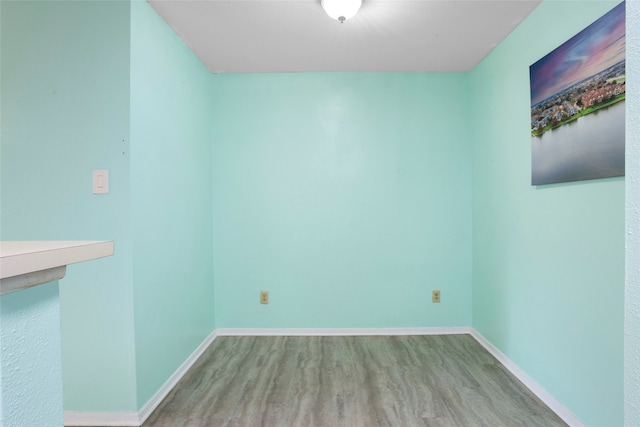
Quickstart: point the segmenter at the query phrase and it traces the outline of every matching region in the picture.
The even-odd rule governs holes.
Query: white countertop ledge
[[[48,282],[64,277],[67,265],[82,262],[113,255],[114,251],[114,241],[0,241],[0,295],[10,292]]]

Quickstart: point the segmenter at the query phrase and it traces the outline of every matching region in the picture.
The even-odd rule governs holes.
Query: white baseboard
[[[135,412],[75,412],[65,411],[64,416],[64,425],[69,427],[74,426],[96,426],[105,427],[109,426],[136,427],[141,426],[156,408],[190,368],[213,342],[218,335],[215,328],[162,386],[137,413]]]
[[[141,425],[138,417],[138,413],[134,412],[82,412],[64,411],[64,426],[108,426],[137,427]]]
[[[214,329],[210,334],[196,349],[174,373],[155,394],[138,412],[140,423],[141,426],[161,402],[198,359],[218,336],[217,331]]]
[[[510,372],[565,422],[572,427],[586,427],[571,411],[564,406],[552,395],[530,377],[517,365],[498,349],[476,330],[472,328],[471,335]]]
[[[417,335],[441,335],[464,334],[471,334],[472,328],[468,327],[424,327],[420,328],[278,328],[272,329],[264,328],[223,328],[217,329],[218,336],[384,336]]]

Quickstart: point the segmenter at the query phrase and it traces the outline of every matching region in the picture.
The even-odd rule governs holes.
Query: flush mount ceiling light
[[[362,3],[362,0],[321,0],[321,4],[326,13],[332,18],[342,23],[348,19],[352,18],[358,11]]]

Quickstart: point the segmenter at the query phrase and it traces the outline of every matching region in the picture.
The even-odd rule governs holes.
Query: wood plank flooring
[[[447,335],[443,336],[279,337],[218,337],[148,419],[142,427],[267,426],[355,426],[371,427],[376,426],[560,426],[567,425],[531,393],[469,335]]]

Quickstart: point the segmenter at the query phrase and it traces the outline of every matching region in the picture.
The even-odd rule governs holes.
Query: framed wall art
[[[625,125],[625,3],[623,2],[557,48],[530,66],[532,181],[532,185],[538,185],[621,176],[625,174],[625,143],[624,139]]]

